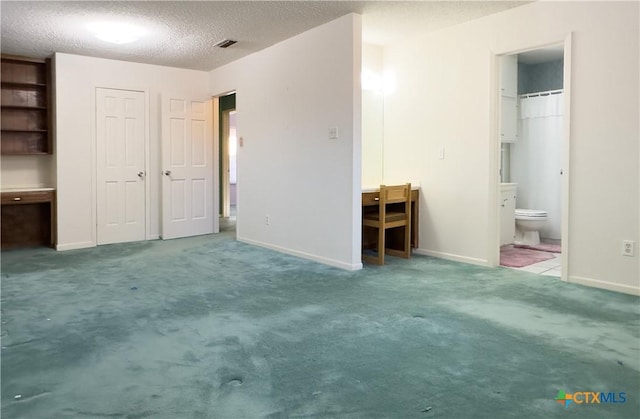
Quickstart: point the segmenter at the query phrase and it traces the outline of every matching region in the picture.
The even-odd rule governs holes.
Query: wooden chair
[[[378,229],[377,251],[377,257],[363,253],[362,257],[364,261],[383,266],[385,253],[394,256],[402,257],[408,259],[411,254],[411,183],[404,184],[406,185],[390,186],[381,185],[380,190],[378,211],[363,214],[363,226],[373,227]],[[385,233],[387,229],[404,227],[404,248],[401,250],[386,248],[385,241]]]

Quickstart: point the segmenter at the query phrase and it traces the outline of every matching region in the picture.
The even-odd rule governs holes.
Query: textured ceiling
[[[1,53],[34,57],[45,57],[58,52],[201,70],[210,70],[277,43],[288,38],[351,12],[363,14],[363,40],[368,43],[383,45],[399,41],[417,31],[433,30],[478,18],[527,3],[520,1],[237,1],[45,1],[2,1],[0,5],[1,17]],[[135,43],[123,45],[109,44],[94,37],[86,27],[87,23],[108,20],[127,22],[146,28],[147,35]],[[226,37],[239,42],[228,49],[215,48],[215,44]]]

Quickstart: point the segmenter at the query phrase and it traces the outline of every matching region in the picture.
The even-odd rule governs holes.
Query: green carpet
[[[347,272],[234,241],[229,233],[185,239],[122,244],[65,252],[42,249],[21,250],[2,253],[2,323],[1,418],[486,418],[637,418],[640,411],[640,300],[635,297],[564,283],[557,279],[501,268],[491,269],[417,256],[408,261],[389,257],[385,266]],[[559,392],[605,392],[608,403],[571,403],[566,407],[554,400]]]

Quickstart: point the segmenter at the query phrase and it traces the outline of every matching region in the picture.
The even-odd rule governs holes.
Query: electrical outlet
[[[635,242],[630,240],[624,240],[622,244],[622,255],[624,256],[628,256],[633,257],[635,254]]]
[[[331,139],[338,139],[338,128],[336,127],[330,127],[328,131],[328,138]]]
[[[269,226],[270,224],[270,215],[265,215],[265,225]]]

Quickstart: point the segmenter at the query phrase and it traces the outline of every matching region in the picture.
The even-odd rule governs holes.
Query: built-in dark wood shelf
[[[2,130],[0,140],[0,150],[3,155],[49,154],[53,151],[49,147],[48,136],[49,132],[45,130],[33,131],[14,131]]]
[[[53,150],[50,131],[51,123],[51,114],[50,110],[51,102],[51,80],[49,60],[2,55],[1,60],[0,84],[1,88],[0,114],[2,138],[0,153],[10,155],[45,154],[51,154]]]

